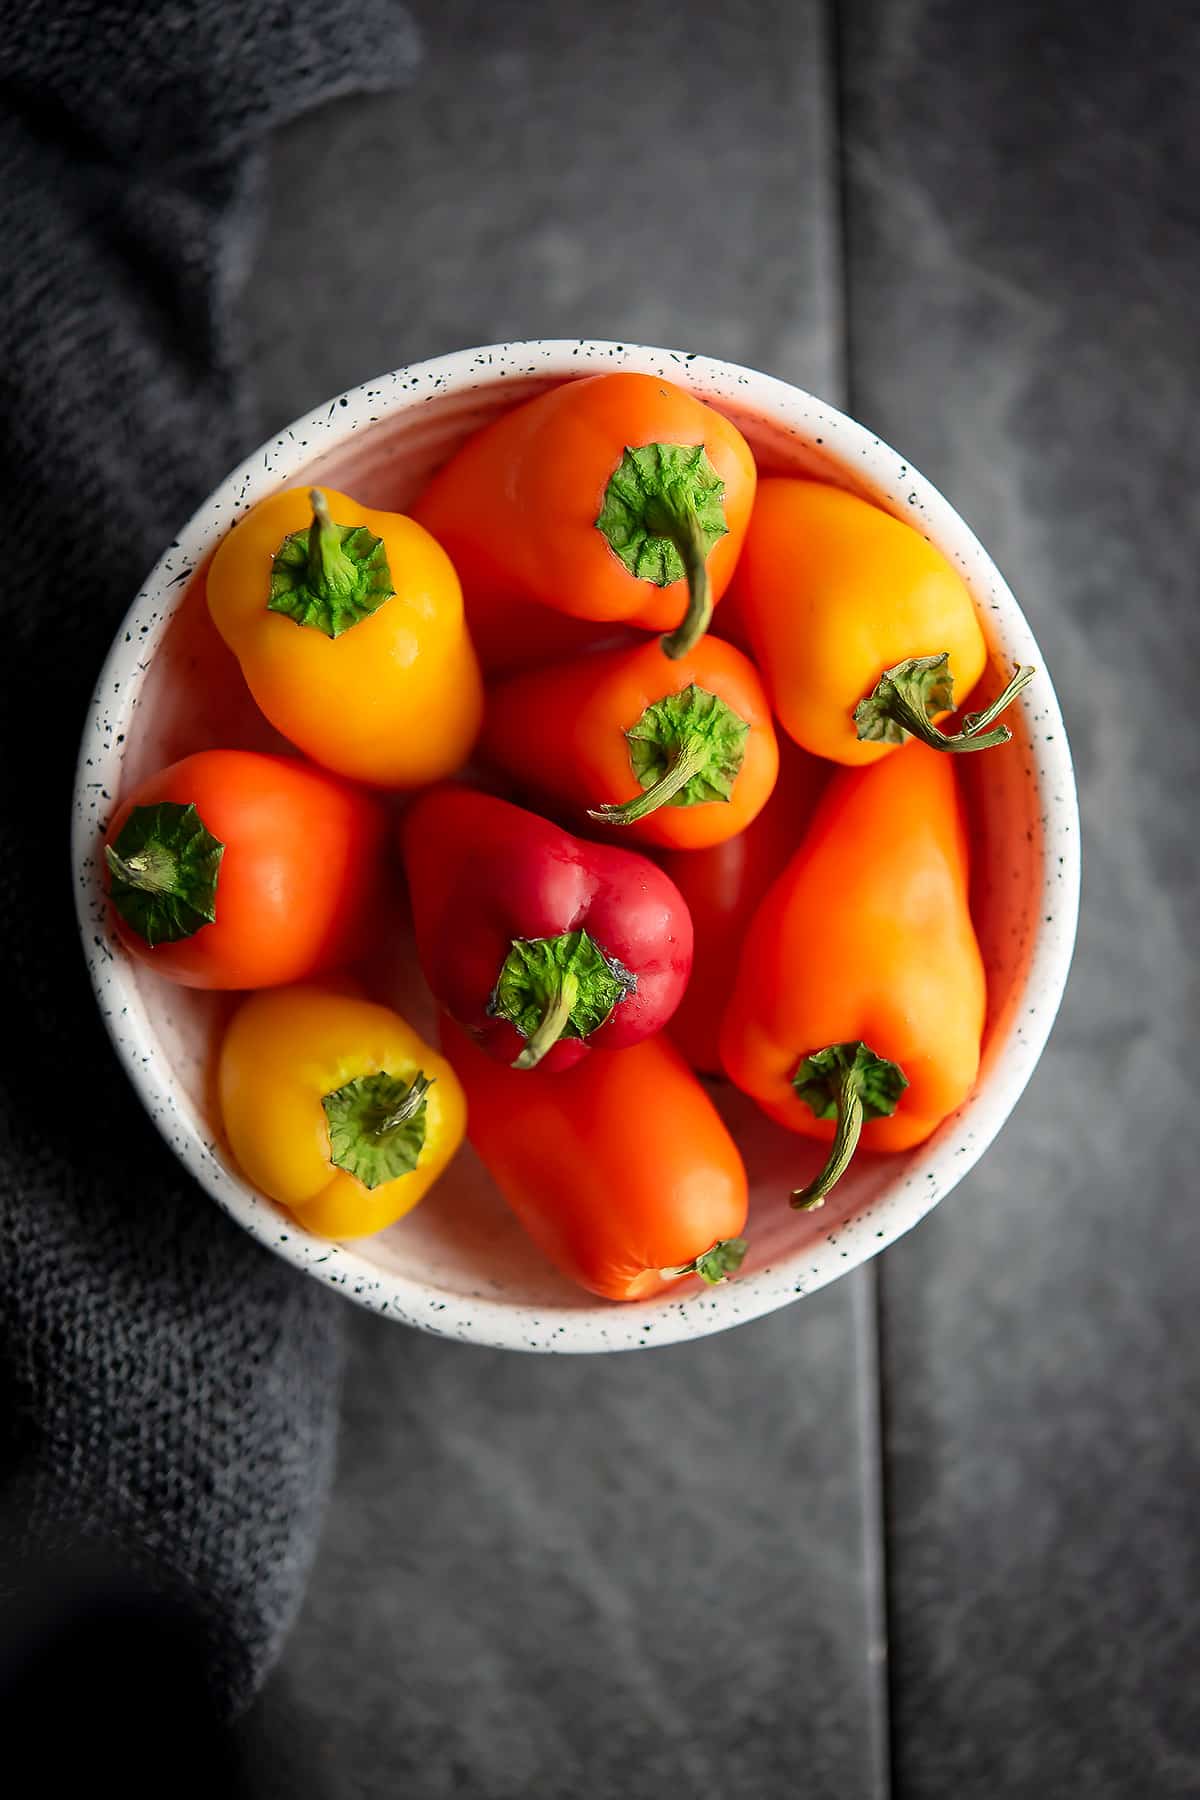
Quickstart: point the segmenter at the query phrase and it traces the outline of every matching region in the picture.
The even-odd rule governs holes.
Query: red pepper
[[[404,817],[402,839],[421,967],[437,999],[497,1060],[524,1069],[565,1070],[592,1048],[623,1049],[661,1029],[679,1004],[691,970],[693,933],[690,916],[676,886],[663,871],[638,853],[582,841],[528,811],[466,787],[445,784],[420,795]]]
[[[669,1033],[694,1069],[711,1074],[723,1074],[719,1045],[722,1018],[734,987],[743,941],[759,902],[798,848],[832,766],[806,753],[781,734],[779,739],[780,761],[777,782],[764,808],[739,835],[705,849],[660,851],[658,861],[679,887],[692,918],[695,938],[693,970],[685,996],[672,1020]]]

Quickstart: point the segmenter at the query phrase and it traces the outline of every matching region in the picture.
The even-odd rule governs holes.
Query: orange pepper
[[[263,988],[298,980],[351,959],[383,915],[383,812],[374,799],[299,759],[239,750],[207,750],[190,755],[151,776],[122,800],[105,834],[106,887],[124,947],[147,966],[181,985],[207,989]]]
[[[239,659],[248,687],[269,721],[315,761],[342,774],[389,789],[419,787],[454,773],[471,751],[483,714],[480,670],[465,627],[458,579],[444,551],[422,527],[403,515],[369,510],[335,490],[290,489],[262,501],[232,528],[215,553],[207,575],[207,601],[218,630]]]
[[[694,926],[694,960],[688,985],[667,1029],[693,1068],[714,1075],[724,1074],[719,1048],[722,1019],[734,985],[743,940],[758,903],[798,847],[829,774],[829,765],[805,754],[784,737],[780,743],[779,777],[765,807],[743,832],[705,850],[663,851],[657,859],[685,898]]]
[[[969,695],[984,672],[988,654],[968,587],[939,551],[912,527],[849,492],[821,482],[783,477],[762,480],[730,597],[740,625],[746,632],[781,723],[794,740],[812,753],[852,766],[879,761],[913,734],[935,749],[962,752],[990,748],[1012,737],[1006,726],[987,729],[1033,676],[1032,668],[1020,667],[1001,695],[982,712],[965,717],[959,732],[947,736],[934,723],[954,709],[954,690]]]
[[[816,1180],[793,1196],[795,1206],[819,1205],[848,1163],[861,1133],[868,1148],[897,1151],[923,1142],[968,1096],[977,1074],[986,1001],[983,963],[968,909],[968,851],[964,814],[952,763],[918,743],[871,769],[842,772],[829,786],[800,849],[769,890],[748,928],[734,991],[723,1022],[720,1051],[728,1074],[775,1121],[808,1136],[834,1142],[828,1161]]]
[[[460,575],[470,617],[477,606],[491,615],[507,601],[532,602],[581,618],[614,623],[623,621],[670,633],[664,645],[669,655],[683,655],[703,633],[734,569],[753,502],[756,474],[750,449],[735,427],[701,400],[657,376],[618,371],[560,384],[506,413],[472,437],[429,482],[413,513],[447,549]]]
[[[593,1293],[616,1300],[637,1300],[658,1294],[690,1273],[712,1283],[725,1279],[742,1261],[748,1201],[747,1177],[739,1152],[706,1092],[661,1034],[620,1052],[597,1052],[561,1073],[517,1072],[494,1061],[455,1024],[443,1020],[442,1046],[466,1093],[469,1138],[523,1227],[562,1273]]]
[[[768,701],[755,668],[739,651],[712,637],[703,638],[683,659],[669,660],[656,639],[517,675],[490,690],[481,747],[486,757],[528,789],[606,824],[625,828],[630,839],[682,849],[708,846],[740,833],[765,805],[777,777],[778,751]]]

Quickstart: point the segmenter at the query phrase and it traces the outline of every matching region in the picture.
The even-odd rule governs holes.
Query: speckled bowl
[[[907,1231],[962,1179],[996,1136],[1030,1078],[1061,1001],[1076,931],[1079,871],[1078,818],[1070,754],[1052,684],[1025,619],[992,561],[952,507],[895,451],[825,403],[762,373],[678,352],[595,342],[537,341],[469,350],[397,371],[334,399],[262,447],[220,486],[165,552],[116,634],[85,728],[76,788],[73,851],[80,925],[98,1001],[115,1047],[151,1117],[200,1186],[253,1236],[299,1267],[384,1315],[438,1334],[494,1346],[557,1352],[637,1348],[708,1334],[783,1306],[847,1272]],[[766,471],[815,473],[858,492],[917,527],[964,573],[985,624],[997,689],[1016,661],[1036,663],[1040,675],[1011,718],[1017,738],[1004,752],[964,760],[977,836],[972,898],[988,971],[990,1008],[981,1074],[973,1097],[924,1146],[902,1157],[861,1156],[826,1210],[803,1216],[785,1205],[786,1192],[819,1164],[819,1147],[770,1125],[743,1096],[719,1083],[713,1089],[745,1155],[752,1179],[751,1249],[740,1279],[714,1290],[686,1283],[658,1302],[621,1306],[596,1301],[559,1278],[522,1234],[469,1148],[416,1213],[377,1237],[344,1248],[312,1237],[241,1179],[222,1147],[210,1090],[214,1044],[229,998],[189,993],[140,970],[121,953],[106,918],[96,849],[115,799],[153,769],[198,748],[223,744],[281,747],[252,706],[238,670],[208,622],[198,572],[231,522],[281,485],[326,481],[375,506],[403,507],[461,439],[496,413],[561,380],[619,368],[661,374],[689,388],[738,423]],[[431,1025],[431,1006],[409,957],[399,956],[392,996],[421,1024]]]

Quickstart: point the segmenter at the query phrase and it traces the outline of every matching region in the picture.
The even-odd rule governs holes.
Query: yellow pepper
[[[985,750],[1010,740],[1011,730],[994,722],[1035,674],[1031,666],[1019,667],[1001,694],[949,734],[936,724],[955,708],[955,694],[970,695],[987,667],[987,646],[970,591],[959,573],[917,529],[853,494],[816,480],[776,477],[760,481],[751,522],[730,592],[779,720],[796,743],[812,754],[848,765],[864,765],[887,757],[912,735],[939,751],[958,753]]]
[[[227,1139],[238,1166],[255,1186],[284,1206],[311,1232],[338,1241],[381,1231],[414,1207],[450,1162],[464,1135],[467,1111],[461,1086],[450,1064],[393,1011],[350,994],[314,985],[259,991],[234,1015],[221,1047],[218,1071],[219,1100]]]
[[[478,663],[465,625],[459,580],[447,555],[424,527],[398,513],[371,511],[333,489],[289,489],[257,504],[221,541],[207,573],[207,597],[212,619],[239,661],[253,697],[271,724],[316,762],[349,777],[387,788],[416,788],[452,774],[469,756],[482,719],[482,684]]]

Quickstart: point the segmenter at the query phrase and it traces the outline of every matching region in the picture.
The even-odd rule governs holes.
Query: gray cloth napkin
[[[260,155],[270,131],[321,100],[402,82],[419,54],[408,13],[390,0],[212,0],[146,6],[142,0],[0,0],[0,584],[8,741],[2,797],[0,1012],[7,1040],[0,1134],[0,1516],[7,1581],[80,1549],[137,1574],[200,1617],[213,1693],[226,1711],[244,1704],[268,1665],[303,1593],[331,1471],[336,1415],[341,1303],[251,1243],[183,1175],[143,1115],[104,1038],[79,956],[66,852],[73,764],[89,692],[115,626],[151,563],[192,509],[254,442],[252,394],[233,325],[234,303],[248,264]]]

